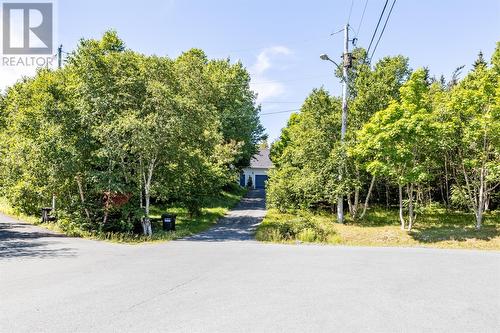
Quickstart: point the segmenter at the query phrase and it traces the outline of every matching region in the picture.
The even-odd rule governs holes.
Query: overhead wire
[[[351,0],[351,3],[349,11],[348,18],[346,23],[349,24],[351,16],[354,3],[354,0]]]
[[[368,55],[371,48],[371,46],[378,30],[378,28],[384,13],[387,6],[389,0],[386,0],[383,8],[379,18],[374,32],[371,38],[368,49],[366,54]]]
[[[372,59],[375,52],[383,34],[387,25],[388,21],[390,17],[395,4],[397,0],[393,0],[393,2],[390,9],[385,21],[384,25],[379,36],[379,37],[370,57],[370,59]]]
[[[330,36],[332,36],[344,31],[344,28],[343,28],[339,30],[330,34]]]
[[[261,116],[279,114],[288,113],[293,112],[300,111],[300,109],[288,109],[290,110],[284,110],[270,112],[260,113],[258,114]],[[348,15],[347,24],[349,24],[351,18],[353,6],[354,4],[354,0],[351,0],[351,3]],[[345,29],[341,29],[337,31],[330,34],[330,36],[335,35],[343,31]],[[270,81],[268,82],[263,82],[257,83],[259,82],[255,82],[252,84],[258,84],[273,83],[275,83]],[[293,102],[274,102],[275,103],[277,104],[282,103],[295,103]],[[265,104],[273,104],[273,102],[266,102],[262,102]],[[365,5],[363,12],[363,16],[364,16],[364,12],[366,9],[366,2]],[[277,81],[280,82],[287,82],[285,81]],[[358,30],[359,32],[359,27]]]
[[[270,112],[262,113],[258,114],[261,116],[266,115],[278,114],[282,113],[286,113],[300,111],[300,109],[289,109],[291,110],[286,110]]]
[[[231,56],[231,54],[235,54],[248,52],[253,51],[264,50],[270,47],[270,45],[265,45],[267,46],[261,45],[263,46],[258,46],[250,48],[222,51],[218,51],[211,53],[207,51],[207,53],[211,54],[213,56]],[[305,39],[288,41],[277,43],[279,44],[294,45],[301,44],[305,44],[324,39],[328,38],[329,36],[322,35],[316,37]]]
[[[250,85],[270,84],[288,82],[301,81],[309,79],[313,79],[320,78],[329,77],[332,75],[319,75],[317,76],[312,76],[297,78],[285,80],[275,80],[251,82],[250,80]]]
[[[368,0],[366,0],[365,3],[362,13],[360,21],[358,25],[358,26],[356,33],[355,38],[356,40],[359,34],[362,24],[365,14],[366,8],[367,8]]]
[[[264,101],[266,102],[262,102],[260,103],[267,104],[299,104],[304,102],[302,101]]]

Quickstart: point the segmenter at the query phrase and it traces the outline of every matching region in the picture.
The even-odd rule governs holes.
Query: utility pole
[[[349,52],[349,24],[347,23],[344,28],[344,50],[342,58],[342,102],[341,135],[340,139],[341,149],[341,162],[339,166],[339,177],[338,175],[339,185],[342,183],[345,166],[345,140],[347,125],[348,99],[347,92],[348,94],[348,70],[352,65],[352,56]],[[344,223],[343,195],[338,193],[337,201],[337,219],[339,223]],[[339,70],[341,66],[331,59],[329,58],[327,54],[321,54],[320,59],[332,62],[336,67]]]
[[[62,49],[63,45],[61,44],[58,48],[57,56],[58,58],[58,68],[60,69],[62,65]]]
[[[351,56],[349,53],[349,24],[346,24],[344,30],[344,47],[342,67],[343,79],[342,91],[343,91],[342,97],[341,138],[340,136],[341,150],[341,163],[339,169],[339,183],[342,182],[345,164],[345,139],[347,124],[347,119],[348,103],[347,98],[348,76],[348,69],[351,65]],[[344,223],[343,195],[339,194],[338,198],[337,209],[337,219],[339,223]]]

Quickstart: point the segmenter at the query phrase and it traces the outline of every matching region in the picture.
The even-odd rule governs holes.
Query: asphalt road
[[[225,223],[229,221],[242,222],[237,218],[226,220],[220,232],[227,235],[221,238],[213,229],[200,238],[157,244],[123,245],[63,237],[0,215],[0,332],[13,332],[498,332],[500,327],[500,252],[406,248],[373,248],[261,244],[249,239],[255,223],[263,214],[262,201],[251,197],[233,212],[246,221],[239,228]]]

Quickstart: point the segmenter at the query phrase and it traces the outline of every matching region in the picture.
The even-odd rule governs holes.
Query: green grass
[[[30,223],[35,224],[39,223],[41,219],[41,217],[31,216],[17,212],[8,202],[4,197],[0,197],[0,212],[4,214]]]
[[[485,215],[482,229],[478,231],[474,229],[474,218],[472,214],[450,211],[435,208],[419,216],[412,231],[408,232],[400,229],[398,212],[393,210],[377,209],[370,210],[363,221],[353,221],[348,219],[347,224],[343,225],[335,223],[335,216],[326,213],[318,214],[301,211],[296,211],[292,213],[281,213],[276,210],[270,210],[257,231],[256,238],[262,241],[288,243],[307,242],[360,246],[418,246],[425,247],[481,249],[500,250],[500,212],[491,212]]]
[[[227,192],[223,191],[220,195],[209,200],[198,216],[190,217],[186,209],[170,205],[157,206],[153,205],[151,208],[151,218],[158,218],[165,212],[172,213],[177,215],[176,224],[176,231],[163,231],[160,223],[153,223],[153,235],[149,237],[137,234],[129,233],[105,232],[93,232],[82,230],[77,223],[67,218],[61,218],[57,223],[40,223],[40,218],[35,216],[29,216],[17,213],[8,203],[5,199],[0,198],[0,212],[13,217],[66,235],[72,237],[77,237],[123,243],[136,243],[166,241],[181,238],[204,231],[217,223],[217,220],[224,216],[228,210],[235,206],[246,192],[244,189],[236,189],[232,192]]]
[[[276,210],[270,210],[263,221],[257,229],[256,236],[256,240],[275,242],[291,243],[296,242],[312,242],[336,244],[339,240],[335,230],[334,225],[327,217],[310,213],[304,211],[300,211],[293,214],[285,213],[280,213]]]

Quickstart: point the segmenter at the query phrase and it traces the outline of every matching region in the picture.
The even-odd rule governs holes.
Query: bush
[[[292,241],[327,243],[338,243],[339,238],[336,234],[331,219],[326,222],[322,219],[317,219],[312,215],[301,211],[301,216],[297,217],[287,214],[277,214],[272,209],[258,229],[256,234],[256,238],[261,241],[282,242],[294,242]]]

